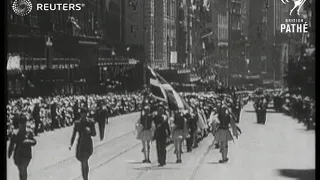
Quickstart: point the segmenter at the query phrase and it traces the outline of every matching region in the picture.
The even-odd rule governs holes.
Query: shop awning
[[[114,58],[99,58],[98,64],[99,66],[114,65],[136,65],[139,61],[135,59],[131,58],[116,57]]]
[[[45,58],[41,58],[25,57],[21,57],[21,62],[20,64],[21,70],[33,70],[46,69],[47,65],[47,59]],[[52,67],[54,69],[66,69],[75,68],[79,67],[80,63],[80,60],[76,58],[53,58]]]

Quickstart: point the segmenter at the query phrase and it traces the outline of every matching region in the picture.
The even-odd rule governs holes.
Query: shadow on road
[[[140,170],[144,171],[153,170],[151,171],[156,170],[178,170],[182,168],[174,167],[159,167],[156,165],[157,166],[145,167],[133,168],[133,170],[137,170],[142,171]]]
[[[209,162],[206,164],[220,164],[222,163],[216,162]]]
[[[156,167],[151,170],[179,170],[182,168],[174,167]]]
[[[138,162],[129,162],[129,164],[142,164],[144,163],[140,162],[136,161]]]
[[[272,114],[270,113],[275,114],[280,114],[282,113],[271,110],[267,110],[267,113]],[[243,112],[252,113],[257,113],[253,110],[246,110]]]
[[[298,180],[315,180],[315,169],[279,169],[278,171],[281,176],[292,178],[296,178]]]

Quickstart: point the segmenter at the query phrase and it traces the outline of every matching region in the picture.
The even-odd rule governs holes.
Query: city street
[[[256,118],[252,104],[248,104],[242,111],[240,124],[239,125],[242,130],[242,134],[239,139],[229,143],[229,161],[225,164],[219,164],[218,162],[221,158],[219,150],[213,148],[213,138],[211,134],[200,143],[198,148],[190,153],[186,153],[186,149],[182,150],[185,152],[182,156],[182,164],[175,164],[176,159],[173,153],[174,149],[172,145],[167,146],[167,165],[163,167],[157,167],[157,163],[155,143],[152,144],[151,164],[142,164],[143,156],[141,152],[141,143],[135,139],[134,130],[134,124],[139,116],[139,113],[130,114],[113,118],[107,126],[105,141],[100,142],[98,134],[95,138],[94,142],[95,146],[94,153],[89,161],[90,169],[89,179],[94,180],[135,180],[133,179],[146,180],[154,179],[161,180],[169,179],[194,180],[210,180],[214,179],[233,180],[237,179],[250,180],[266,180],[295,178],[301,180],[313,180],[315,171],[315,135],[314,131],[307,131],[304,126],[291,118],[269,110],[267,116],[267,121],[266,125],[260,125],[256,124]],[[38,143],[33,149],[33,158],[29,167],[29,180],[72,180],[81,179],[80,164],[74,156],[75,144],[71,152],[68,149],[72,127],[62,129],[43,134],[37,137]],[[16,168],[10,158],[8,161],[8,180],[17,180],[18,176]]]

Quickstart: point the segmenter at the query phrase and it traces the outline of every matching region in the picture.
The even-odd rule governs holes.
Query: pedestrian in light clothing
[[[93,144],[92,139],[91,137],[96,135],[96,133],[95,124],[93,120],[87,118],[88,111],[89,110],[85,108],[81,108],[80,113],[80,119],[76,120],[74,124],[74,127],[69,148],[70,151],[74,141],[77,133],[79,133],[79,136],[76,149],[76,156],[77,160],[79,160],[81,164],[82,175],[84,180],[88,180],[89,168],[89,166],[88,161],[93,152]]]
[[[18,120],[19,128],[17,132],[12,135],[9,146],[8,155],[9,159],[13,154],[14,163],[18,168],[20,180],[27,180],[28,174],[27,169],[30,162],[32,158],[32,149],[31,147],[36,145],[37,141],[34,138],[34,136],[32,130],[27,128],[26,124],[27,122],[27,118],[23,115],[19,115],[19,117],[15,118]]]

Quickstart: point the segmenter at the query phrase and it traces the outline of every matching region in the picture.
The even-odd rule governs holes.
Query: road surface
[[[143,156],[140,142],[136,140],[133,132],[135,123],[140,113],[131,114],[113,118],[107,127],[105,140],[101,142],[97,136],[94,141],[95,145],[94,153],[89,161],[90,167],[90,172],[89,179],[94,180],[167,180],[171,179],[178,180],[210,180],[214,179],[231,180],[239,179],[248,180],[277,180],[293,178],[304,180],[314,180],[315,158],[315,135],[314,131],[306,131],[304,126],[291,118],[279,113],[276,113],[270,110],[267,115],[267,125],[256,125],[256,117],[253,111],[252,104],[249,104],[242,110],[240,126],[243,133],[237,141],[229,143],[229,161],[225,164],[219,164],[218,162],[221,158],[219,151],[213,147],[213,138],[211,134],[201,142],[198,148],[189,153],[184,153],[182,157],[182,164],[175,164],[176,158],[173,152],[174,149],[172,145],[167,146],[167,165],[163,167],[157,167],[157,160],[156,156],[155,143],[152,144],[151,153],[151,164],[142,164]],[[44,134],[37,138],[39,143],[34,147],[33,157],[29,170],[29,180],[81,180],[80,164],[75,158],[74,147],[72,151],[67,150],[72,129],[66,128],[59,130]],[[18,175],[11,158],[8,162],[8,180],[18,180]]]

